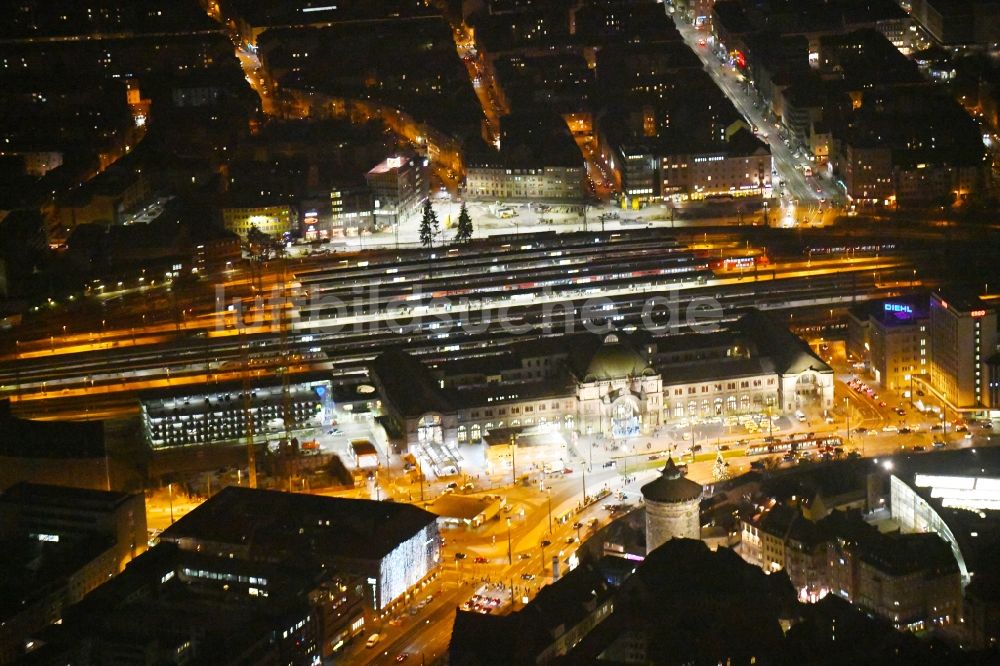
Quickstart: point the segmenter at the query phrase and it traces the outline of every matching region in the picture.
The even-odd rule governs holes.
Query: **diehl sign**
[[[912,307],[908,305],[892,303],[884,303],[884,311],[898,314],[911,315],[913,314]]]

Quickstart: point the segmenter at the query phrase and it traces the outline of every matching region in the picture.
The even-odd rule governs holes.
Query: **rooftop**
[[[450,412],[453,408],[452,404],[434,381],[424,364],[417,358],[401,350],[395,349],[384,352],[372,361],[370,371],[382,388],[383,397],[404,417],[415,417],[430,412]]]
[[[662,471],[660,477],[642,486],[641,491],[644,498],[648,501],[667,503],[678,503],[698,500],[702,496],[703,488],[699,483],[687,479],[674,462],[671,455]]]
[[[104,424],[99,421],[78,422],[70,421],[36,421],[18,418],[11,413],[10,400],[2,400],[0,404],[0,433],[4,433],[0,440],[0,454],[12,456],[54,457],[103,455],[104,442]]]
[[[968,313],[977,310],[988,310],[993,308],[978,297],[978,293],[974,290],[957,287],[945,287],[939,289],[934,292],[934,297],[944,305],[950,309],[964,313]]]
[[[189,540],[227,544],[262,552],[306,549],[344,558],[378,560],[437,520],[435,515],[410,504],[339,498],[228,486],[170,527],[160,537],[167,541]]]
[[[0,495],[0,504],[11,504],[22,505],[36,509],[43,506],[52,507],[65,506],[79,512],[87,507],[97,509],[110,510],[128,500],[132,495],[123,492],[99,490],[22,482],[10,487]]]
[[[479,496],[475,497],[450,494],[444,494],[435,499],[426,509],[440,517],[457,518],[465,520],[471,520],[484,512],[500,500],[495,496]]]

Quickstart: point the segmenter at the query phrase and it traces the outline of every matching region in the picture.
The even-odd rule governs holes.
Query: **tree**
[[[464,202],[462,202],[457,222],[456,236],[456,240],[463,243],[470,242],[473,232],[473,227],[471,219]]]
[[[439,223],[436,215],[432,207],[429,199],[424,201],[423,213],[419,229],[419,236],[421,244],[425,247],[433,247],[434,238],[439,234]]]
[[[251,225],[247,232],[246,243],[245,245],[249,255],[252,259],[263,260],[270,258],[271,254],[276,252],[280,244],[270,236],[264,233],[255,225]]]
[[[725,461],[722,455],[721,449],[717,452],[717,456],[713,468],[713,476],[716,481],[728,480],[731,476],[729,468],[729,463]]]

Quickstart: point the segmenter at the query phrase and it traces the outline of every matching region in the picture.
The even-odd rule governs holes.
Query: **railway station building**
[[[580,333],[513,343],[482,357],[458,361],[426,364],[402,350],[388,351],[374,360],[369,370],[386,415],[396,421],[410,451],[440,462],[439,472],[462,458],[459,447],[483,445],[491,433],[507,428],[563,430],[567,440],[579,435],[599,435],[616,441],[649,434],[664,425],[767,412],[772,414],[791,413],[810,406],[825,410],[833,407],[833,370],[802,341],[764,313],[752,310],[722,331],[656,337],[638,332]]]

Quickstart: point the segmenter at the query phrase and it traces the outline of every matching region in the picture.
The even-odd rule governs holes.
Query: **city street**
[[[768,144],[771,150],[774,167],[780,180],[784,182],[788,197],[782,197],[782,208],[786,209],[797,200],[799,204],[809,207],[824,200],[834,205],[843,205],[844,197],[828,178],[821,176],[806,176],[804,169],[815,167],[803,151],[792,147],[786,142],[787,130],[775,122],[773,117],[752,91],[751,82],[718,56],[710,32],[697,30],[678,13],[670,14],[685,42],[700,58],[710,76],[736,108],[757,131],[758,136]]]

